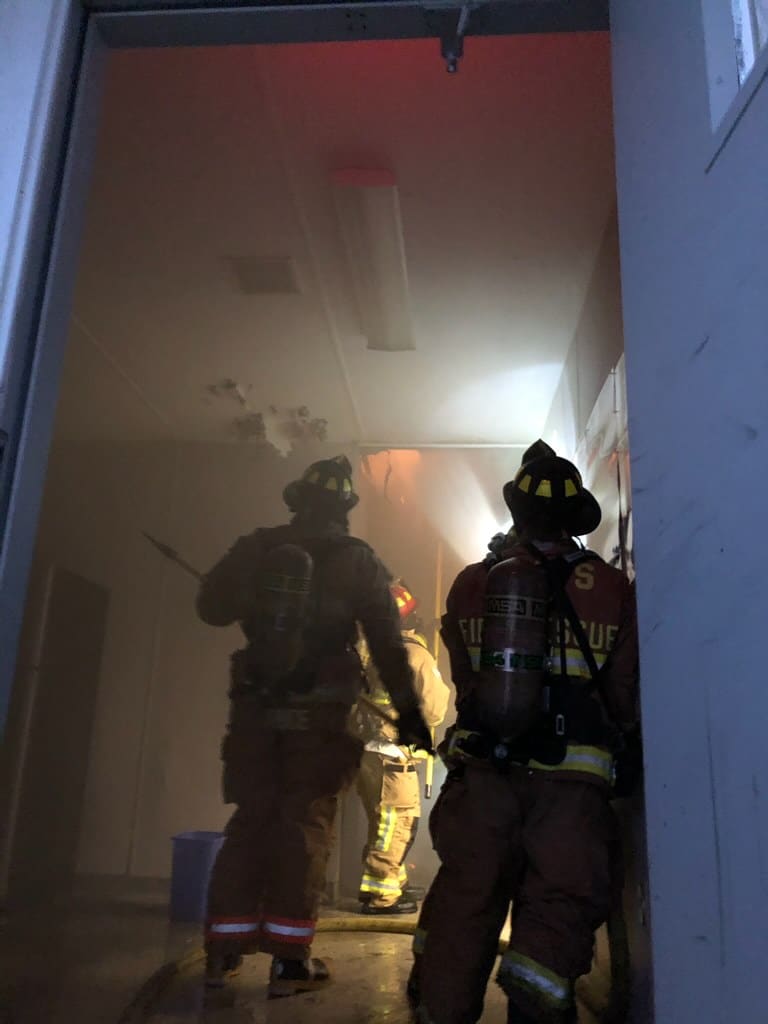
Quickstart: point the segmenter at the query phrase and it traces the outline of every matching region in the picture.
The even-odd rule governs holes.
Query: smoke
[[[455,559],[464,564],[481,559],[493,534],[508,529],[511,519],[501,497],[502,484],[513,475],[519,463],[520,446],[504,449],[426,450],[392,449],[366,455],[363,459],[363,472],[376,492],[392,506],[393,518],[399,518],[404,510],[411,510],[411,520],[426,519],[434,532],[450,549]]]

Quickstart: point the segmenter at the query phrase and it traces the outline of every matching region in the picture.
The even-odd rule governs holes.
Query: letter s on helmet
[[[348,512],[358,504],[359,497],[354,490],[352,480],[352,467],[346,456],[340,455],[333,458],[314,462],[305,471],[301,478],[288,484],[283,491],[283,500],[290,510],[295,512],[301,506],[314,503],[337,506]]]

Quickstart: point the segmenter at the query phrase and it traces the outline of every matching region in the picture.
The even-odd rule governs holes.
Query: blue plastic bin
[[[201,923],[205,921],[209,877],[218,852],[224,840],[223,833],[210,831],[188,831],[172,837],[173,848],[171,882],[170,917],[172,921]]]

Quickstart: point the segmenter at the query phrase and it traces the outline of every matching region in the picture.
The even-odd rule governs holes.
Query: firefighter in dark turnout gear
[[[456,702],[458,711],[464,699],[473,689],[479,667],[481,633],[485,587],[488,572],[504,555],[514,542],[516,533],[514,525],[508,534],[496,534],[488,544],[489,552],[481,562],[470,564],[461,571],[452,585],[446,598],[446,611],[441,620],[441,637],[449,655],[452,679],[456,688]],[[524,452],[521,462],[521,467],[532,460],[544,456],[554,456],[554,450],[542,440],[537,440]]]
[[[264,951],[273,955],[269,994],[273,998],[318,987],[330,979],[326,965],[310,955],[339,794],[357,775],[363,745],[347,731],[347,721],[361,682],[360,662],[354,646],[360,624],[374,663],[398,714],[399,742],[430,747],[429,730],[422,719],[400,630],[398,613],[388,587],[390,575],[368,545],[348,535],[348,514],[357,502],[346,457],[317,462],[283,492],[285,502],[294,515],[289,525],[255,531],[241,538],[202,580],[197,603],[200,618],[215,626],[239,622],[249,643],[232,657],[231,715],[222,750],[224,800],[238,805],[226,828],[226,837],[213,870],[209,889],[206,940],[208,985],[221,985],[244,952]]]
[[[451,771],[435,811],[434,838],[441,864],[419,971],[419,1017],[422,1024],[469,1024],[477,1019],[501,920],[512,901],[512,937],[497,978],[509,998],[509,1024],[569,1024],[576,1021],[574,982],[590,968],[595,930],[606,920],[621,884],[617,828],[609,802],[614,779],[614,754],[625,744],[635,744],[637,724],[637,647],[633,590],[624,576],[571,538],[594,531],[600,520],[600,506],[585,488],[575,467],[564,459],[544,457],[525,464],[503,491],[515,523],[516,542],[487,576],[480,667],[471,693],[463,703],[447,755]]]
[[[480,665],[482,628],[486,582],[491,568],[506,557],[505,553],[513,547],[517,535],[514,525],[508,532],[495,534],[488,543],[488,552],[483,560],[466,566],[455,579],[447,595],[445,612],[441,620],[441,637],[449,656],[452,680],[456,689],[456,708],[460,716],[462,707],[474,689]],[[418,977],[421,959],[429,926],[429,913],[432,902],[450,898],[443,888],[447,880],[444,874],[437,873],[423,903],[413,942],[414,965],[408,983],[408,995],[412,1002],[418,1003]],[[507,913],[503,903],[499,900],[496,918],[488,921],[488,930],[482,958],[485,968],[472,973],[476,992],[466,995],[465,1004],[477,1006],[477,1018],[481,1017],[484,994],[496,955],[499,937]],[[540,438],[523,453],[521,466],[539,457],[555,455],[554,450]],[[430,830],[435,847],[439,815],[434,812],[430,818]],[[447,734],[440,752],[446,748],[455,729],[451,728]],[[440,797],[434,810],[439,809]]]

